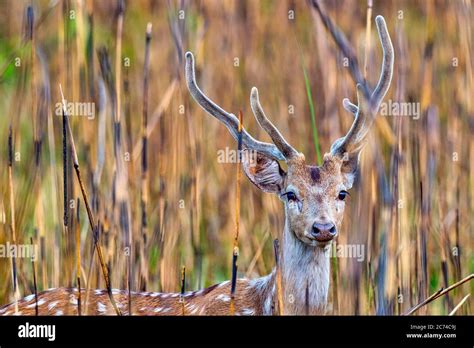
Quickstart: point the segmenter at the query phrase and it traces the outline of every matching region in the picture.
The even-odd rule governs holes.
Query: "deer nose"
[[[334,224],[332,223],[328,223],[324,224],[318,223],[315,222],[312,227],[311,235],[319,242],[327,242],[333,239],[336,234],[336,228]]]

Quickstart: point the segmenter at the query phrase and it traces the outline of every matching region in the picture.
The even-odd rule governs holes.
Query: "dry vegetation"
[[[236,115],[242,109],[244,126],[258,138],[268,140],[251,115],[248,99],[251,87],[258,86],[267,114],[296,148],[318,163],[318,148],[323,153],[353,123],[350,115],[341,108],[343,97],[355,98],[354,84],[342,56],[325,29],[319,17],[306,1],[128,1],[121,16],[116,1],[33,1],[32,12],[28,12],[29,1],[0,0],[0,243],[12,242],[14,229],[17,243],[29,244],[31,237],[40,250],[35,265],[37,290],[61,286],[77,286],[77,254],[80,239],[80,279],[82,287],[106,287],[93,241],[96,232],[113,287],[136,290],[181,291],[181,267],[186,266],[186,290],[196,289],[231,278],[235,232],[236,194],[236,163],[218,163],[218,150],[235,149],[237,145],[222,125],[208,116],[191,100],[183,79],[184,51],[195,52],[200,83],[209,96]],[[374,1],[372,16],[379,14],[385,16],[396,52],[394,79],[386,100],[420,103],[420,117],[380,117],[362,156],[360,177],[351,194],[338,244],[365,244],[365,259],[360,263],[354,258],[334,258],[329,314],[402,314],[435,292],[474,272],[474,198],[473,9],[470,1]],[[268,273],[274,266],[273,241],[283,229],[283,208],[277,197],[261,193],[241,176],[238,275],[252,277]],[[366,37],[367,1],[324,1],[325,9],[351,42],[371,84],[376,82],[381,54],[373,28]],[[66,148],[67,165],[63,172],[63,119],[55,113],[61,100],[59,83],[68,102],[94,102],[94,119],[81,116],[69,118],[82,178],[97,227],[92,231],[74,168],[71,143]],[[474,289],[470,281],[420,309],[418,314],[448,314]],[[11,260],[0,258],[0,304],[14,300]],[[30,259],[17,259],[18,291],[22,295],[34,292],[33,268]],[[152,23],[149,69],[144,70],[147,22]],[[474,303],[470,297],[455,313],[473,314]],[[12,176],[9,180],[8,138],[12,126]],[[142,143],[147,146],[147,163],[142,162]],[[312,96],[314,123],[308,95]],[[148,89],[148,100],[144,100],[144,89]],[[67,188],[65,202],[63,178]],[[148,83],[143,81],[148,70]]]

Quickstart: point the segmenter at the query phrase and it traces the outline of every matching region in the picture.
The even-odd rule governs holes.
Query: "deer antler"
[[[188,88],[195,101],[208,113],[213,116],[224,124],[236,140],[238,140],[239,131],[238,130],[239,123],[238,119],[234,114],[226,112],[203,93],[197,85],[195,77],[194,58],[192,52],[187,52],[185,56],[186,60],[185,74]],[[276,160],[287,160],[286,154],[290,154],[289,146],[277,130],[278,136],[273,137],[274,132],[268,133],[276,144],[261,142],[255,139],[244,129],[242,129],[242,144],[247,148],[258,152]],[[273,129],[276,129],[266,118],[262,110],[260,121],[256,114],[258,123],[262,122],[266,127],[269,123]],[[269,132],[266,128],[262,126],[263,129]]]
[[[323,10],[318,0],[312,0],[311,4],[315,9],[319,15],[325,27],[329,31],[335,42],[345,56],[349,58],[351,75],[356,84],[357,91],[358,105],[354,105],[345,97],[343,101],[343,107],[356,117],[348,133],[342,138],[336,140],[331,147],[331,154],[341,156],[345,153],[351,153],[358,152],[364,144],[364,141],[378,111],[380,104],[389,88],[393,72],[394,52],[391,40],[383,16],[376,16],[376,22],[379,36],[383,50],[383,59],[381,73],[377,86],[371,91],[359,68],[358,62],[353,50],[344,34],[337,28]]]
[[[383,59],[379,81],[372,93],[364,80],[356,84],[358,104],[354,105],[346,97],[343,101],[344,108],[356,117],[348,133],[342,138],[335,141],[331,147],[331,154],[342,156],[345,152],[350,153],[358,152],[364,144],[364,141],[377,113],[381,103],[389,88],[392,79],[394,59],[394,51],[384,18],[381,16],[376,16],[376,23],[381,44],[383,51]],[[329,20],[329,26],[326,22],[327,27],[331,32],[334,38],[342,35],[338,32],[332,32],[335,28]],[[328,17],[324,15],[319,7],[317,7],[319,14],[328,21]],[[357,82],[357,73],[354,78]],[[347,51],[346,47],[343,51]],[[347,42],[343,40],[340,42]]]
[[[375,18],[382,49],[383,47],[383,60],[382,64],[381,73],[378,83],[373,93],[372,92],[371,100],[374,106],[377,110],[380,104],[388,90],[391,82],[393,72],[394,58],[394,51],[390,36],[384,19],[383,17],[379,15]]]
[[[251,108],[258,123],[262,129],[264,129],[271,138],[276,147],[280,150],[287,160],[301,155],[287,142],[279,131],[266,116],[261,105],[259,101],[258,91],[256,87],[253,87],[251,91],[250,100]]]

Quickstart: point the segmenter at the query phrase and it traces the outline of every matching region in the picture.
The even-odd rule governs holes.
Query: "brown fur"
[[[199,291],[186,292],[183,297],[180,293],[131,292],[132,315],[228,315],[230,311],[230,282],[227,281]],[[44,291],[38,294],[38,315],[78,315],[78,306],[77,302],[78,294],[77,288],[58,288]],[[263,315],[263,304],[268,297],[272,295],[262,286],[258,286],[258,282],[240,278],[237,283],[237,287],[234,300],[235,310],[235,315]],[[81,289],[81,296],[82,305],[81,309],[82,315],[116,315],[106,290],[90,290],[86,293],[85,289]],[[31,294],[18,302],[18,315],[35,315],[36,299]],[[123,290],[112,290],[113,295],[118,307],[124,315],[128,315],[128,293]],[[15,315],[15,303],[0,307],[0,315]],[[83,303],[88,296],[88,301],[86,307]],[[272,282],[272,276],[267,281]]]

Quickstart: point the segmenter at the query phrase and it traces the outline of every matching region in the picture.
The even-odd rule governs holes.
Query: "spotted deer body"
[[[264,192],[276,194],[284,204],[285,216],[285,227],[281,236],[277,267],[267,276],[251,280],[241,279],[237,281],[234,301],[235,315],[310,314],[324,314],[327,301],[330,273],[328,251],[332,241],[338,234],[342,221],[346,197],[353,184],[361,150],[379,107],[389,87],[392,77],[394,56],[392,44],[383,17],[377,15],[376,22],[379,36],[383,50],[383,59],[380,77],[377,85],[372,91],[365,82],[357,84],[357,106],[345,98],[342,106],[354,116],[354,122],[346,135],[334,142],[329,153],[324,156],[322,165],[316,166],[306,163],[305,156],[292,147],[266,116],[260,103],[257,88],[252,89],[250,99],[251,108],[258,123],[272,139],[273,143],[264,143],[253,138],[245,129],[239,127],[239,120],[216,104],[201,91],[196,82],[193,55],[187,51],[185,72],[187,85],[191,95],[204,110],[224,124],[236,140],[241,138],[243,150],[253,156],[242,156],[242,167],[249,180]],[[152,292],[131,293],[131,310],[133,315],[226,315],[230,313],[230,303],[231,283],[227,281],[202,290],[185,293],[184,295]],[[31,295],[19,301],[16,308],[14,303],[0,308],[0,314],[7,315],[17,314],[34,315],[37,306],[39,315],[78,315],[78,289],[59,288],[39,293],[37,299]],[[115,315],[109,296],[106,290],[81,290],[82,314],[99,315]],[[125,291],[113,290],[112,295],[122,314],[129,314],[129,296]],[[285,161],[288,169],[284,172],[278,161]],[[331,23],[329,30],[336,31]]]
[[[177,293],[143,292],[131,292],[131,314],[148,316],[161,315],[225,315],[229,313],[230,297],[230,282],[226,281],[198,291],[187,292],[183,294]],[[19,311],[15,313],[15,306],[11,305],[0,308],[0,315],[36,315],[36,306],[38,306],[38,315],[79,315],[79,309],[78,302],[79,296],[77,288],[55,288],[39,293],[37,302],[34,295],[29,295],[18,302]],[[273,305],[267,292],[267,282],[271,282],[271,276],[250,280],[238,280],[234,301],[238,305],[235,315],[268,315],[272,314]],[[111,303],[107,290],[89,290],[81,289],[81,303],[85,302],[88,296],[87,305],[81,305],[81,315],[117,315]],[[123,315],[129,315],[129,302],[128,291],[113,289],[112,294],[117,306]]]

